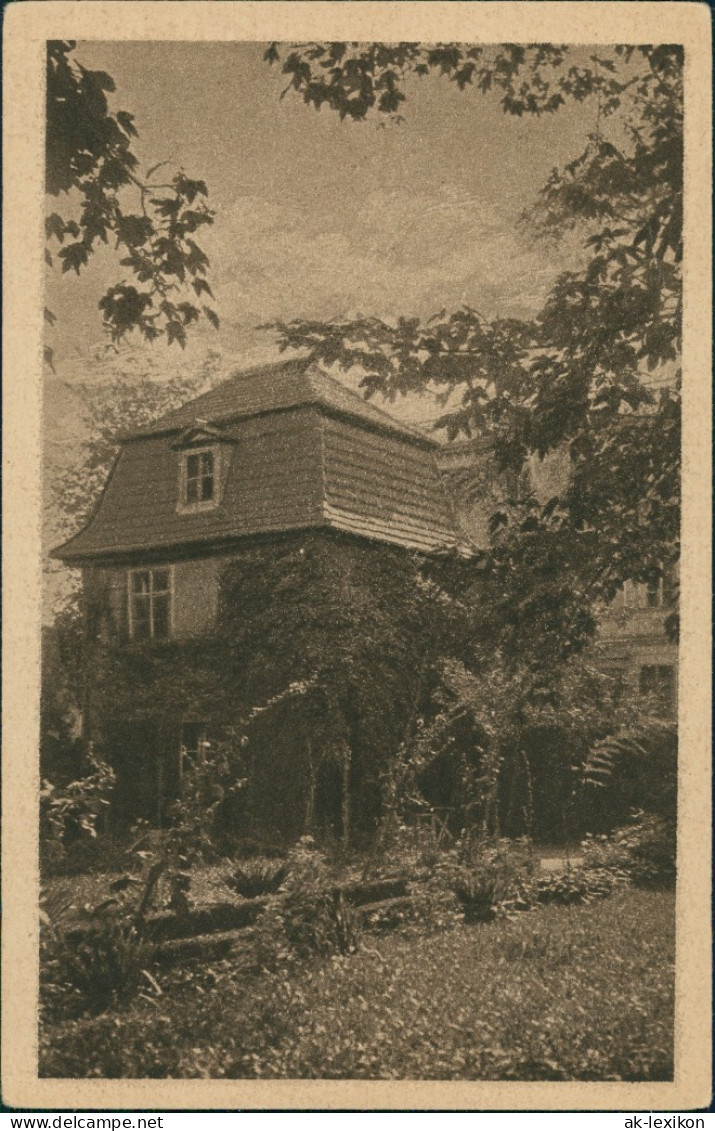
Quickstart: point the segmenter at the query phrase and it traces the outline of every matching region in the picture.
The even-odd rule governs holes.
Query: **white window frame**
[[[212,444],[203,444],[184,449],[179,452],[179,496],[177,511],[184,514],[195,513],[214,509],[219,505],[222,483],[221,446]],[[188,463],[189,458],[193,456],[201,456],[207,453],[211,455],[213,460],[213,494],[210,499],[204,500],[187,501]]]
[[[646,607],[652,609],[666,609],[675,607],[675,600],[666,601],[666,586],[670,580],[662,576],[656,581],[656,586],[654,590],[647,585],[645,587],[645,597]],[[656,596],[655,603],[651,604],[649,598],[651,592],[655,592]],[[670,586],[672,592],[673,587],[671,581]]]
[[[168,640],[174,637],[174,565],[155,565],[146,567],[133,567],[127,570],[127,599],[129,640],[142,643]],[[133,599],[137,595],[133,592],[132,583],[133,576],[140,573],[148,573],[151,577],[150,584],[149,610],[150,632],[149,636],[136,639],[135,634]],[[168,632],[166,636],[158,637],[154,636],[153,580],[154,573],[159,571],[168,572],[169,582],[168,590],[169,600]],[[162,596],[165,591],[161,590]]]
[[[621,604],[630,610],[640,610],[661,611],[674,608],[678,602],[674,601],[666,602],[666,581],[665,577],[660,577],[655,584],[656,588],[651,590],[648,584],[631,581],[624,582],[621,592]],[[656,593],[655,603],[651,604],[649,599],[651,591]]]

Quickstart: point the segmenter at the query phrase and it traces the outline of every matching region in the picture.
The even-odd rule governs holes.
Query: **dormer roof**
[[[223,428],[210,425],[202,420],[197,420],[196,423],[184,429],[176,438],[172,439],[171,448],[178,449],[200,446],[208,446],[217,444],[234,442],[232,438]]]

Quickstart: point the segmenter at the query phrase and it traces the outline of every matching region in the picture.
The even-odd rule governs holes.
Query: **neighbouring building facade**
[[[674,719],[677,714],[678,680],[678,646],[668,629],[668,622],[677,606],[677,588],[672,578],[662,578],[647,585],[627,581],[615,601],[601,613],[596,646],[605,667],[624,675],[630,693],[648,702],[660,718]]]

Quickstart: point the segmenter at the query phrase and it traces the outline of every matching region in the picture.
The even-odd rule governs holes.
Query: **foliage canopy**
[[[551,114],[570,102],[595,101],[598,124],[573,162],[551,173],[527,219],[535,238],[556,238],[568,228],[582,233],[584,263],[557,278],[543,307],[533,318],[486,318],[469,306],[424,320],[406,315],[393,324],[375,316],[325,322],[300,320],[276,324],[282,348],[306,348],[327,364],[360,369],[364,393],[394,396],[428,388],[440,395],[445,410],[438,424],[452,436],[491,435],[501,468],[519,472],[529,455],[567,449],[572,473],[563,491],[544,503],[528,497],[520,508],[502,508],[493,516],[494,560],[518,568],[547,566],[552,577],[577,574],[585,610],[595,599],[611,599],[626,578],[649,581],[677,561],[679,524],[681,289],[682,232],[683,52],[678,45],[617,46],[589,56],[581,49],[542,44],[519,46],[312,43],[270,47],[265,57],[289,77],[289,88],[307,104],[359,123],[370,116],[399,122],[414,77],[440,74],[461,89],[497,94],[504,112],[517,116]]]
[[[115,343],[134,329],[150,342],[164,336],[167,342],[185,345],[187,328],[203,316],[217,328],[218,316],[204,300],[213,296],[206,276],[209,260],[195,239],[201,228],[213,223],[214,215],[206,202],[208,192],[205,182],[188,177],[181,169],[165,182],[154,179],[164,162],[154,165],[142,178],[132,146],[137,131],[132,113],[110,110],[107,96],[115,91],[114,80],[107,72],[88,70],[73,56],[75,41],[49,41],[47,51],[46,134],[46,191],[49,197],[66,199],[70,213],[51,212],[46,219],[46,263],[51,267],[57,258],[63,272],[84,270],[98,244],[113,240],[129,276],[110,286],[99,302],[105,328]],[[126,209],[124,191],[132,189],[137,199],[133,212]],[[51,365],[53,353],[48,346],[44,356]],[[46,310],[46,320],[52,325],[56,316]]]

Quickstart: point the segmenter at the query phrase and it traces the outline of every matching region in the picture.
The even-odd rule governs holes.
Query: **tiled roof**
[[[335,413],[350,417],[396,434],[410,436],[429,446],[438,447],[437,441],[430,439],[422,432],[404,424],[370,403],[322,370],[307,357],[261,366],[235,373],[232,377],[185,405],[168,413],[149,426],[132,434],[133,437],[167,432],[186,428],[198,419],[214,424],[224,423],[245,417],[307,405],[316,405]]]
[[[434,442],[381,412],[306,361],[248,371],[163,418],[145,433],[137,433],[125,443],[94,515],[80,533],[55,551],[55,556],[70,563],[161,552],[193,552],[251,536],[311,528],[328,528],[425,552],[456,544],[455,524],[433,452]],[[185,514],[178,509],[181,453],[176,450],[176,436],[198,420],[228,425],[224,433],[231,440],[227,474],[217,507]]]

